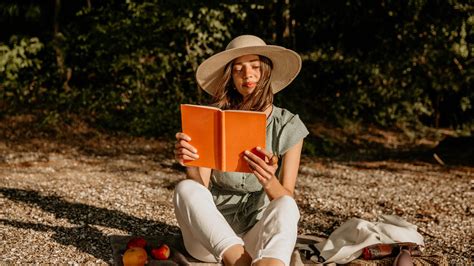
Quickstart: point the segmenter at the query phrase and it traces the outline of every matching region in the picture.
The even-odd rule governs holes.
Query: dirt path
[[[184,176],[183,170],[174,163],[169,152],[169,143],[154,139],[119,137],[91,134],[82,132],[71,137],[59,136],[53,139],[40,136],[13,137],[16,133],[3,129],[0,141],[0,233],[0,263],[83,263],[106,264],[111,263],[111,252],[108,236],[113,234],[156,235],[167,233],[178,233],[171,202],[173,188]],[[302,163],[295,196],[301,210],[300,233],[326,237],[343,222],[356,216],[374,222],[380,214],[395,214],[418,226],[419,232],[425,237],[427,254],[441,253],[447,255],[450,262],[465,265],[472,263],[473,195],[474,167],[448,167],[420,161],[384,160],[364,160],[342,161],[304,157]]]

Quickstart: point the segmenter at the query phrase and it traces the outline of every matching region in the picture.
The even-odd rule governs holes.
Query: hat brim
[[[264,56],[272,60],[273,68],[270,79],[271,88],[274,94],[280,91],[290,84],[296,77],[300,71],[302,63],[299,55],[295,52],[280,46],[270,45],[265,45],[263,46],[253,46],[230,49],[221,52],[210,57],[199,66],[196,72],[196,79],[200,87],[210,94],[215,95],[219,81],[224,73],[224,69],[227,64],[228,63],[237,58],[244,55],[254,54]]]

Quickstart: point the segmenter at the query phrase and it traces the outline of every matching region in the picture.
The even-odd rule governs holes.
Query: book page
[[[266,137],[266,115],[262,112],[239,111],[227,110],[223,112],[225,122],[224,126],[225,138],[224,148],[226,153],[225,160],[226,167],[223,171],[234,172],[251,172],[248,166],[248,164],[243,157],[245,150],[254,151],[257,146],[264,148],[266,147],[265,141]]]
[[[221,112],[218,108],[204,106],[181,104],[182,130],[184,133],[191,137],[191,141],[189,143],[198,150],[199,159],[192,161],[185,161],[185,165],[205,167],[216,169],[220,168],[220,160],[219,162],[220,154],[219,146],[220,139],[219,135],[220,128],[219,117]]]

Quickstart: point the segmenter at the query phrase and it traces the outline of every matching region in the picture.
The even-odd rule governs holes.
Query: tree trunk
[[[292,33],[291,18],[291,7],[290,0],[277,0],[276,5],[276,12],[275,16],[276,24],[276,42],[281,45],[286,46],[286,47],[291,46],[292,41],[291,38]]]
[[[435,107],[434,105],[434,110],[435,128],[439,128],[440,126],[440,116],[441,118],[440,109],[440,95],[437,95],[436,98]]]
[[[53,46],[55,51],[56,57],[56,61],[60,75],[62,76],[64,80],[63,87],[66,92],[70,90],[68,83],[71,77],[72,71],[70,68],[66,68],[64,61],[64,53],[61,47],[62,37],[60,33],[59,15],[61,7],[61,0],[54,0],[54,9],[53,32]]]
[[[289,18],[289,22],[290,40],[290,45],[292,45],[288,48],[296,49],[296,38],[295,34],[296,22],[295,13],[296,15],[296,1],[291,1],[291,3],[289,5],[290,11]]]

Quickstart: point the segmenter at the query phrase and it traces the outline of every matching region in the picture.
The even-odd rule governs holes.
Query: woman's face
[[[257,84],[260,79],[261,75],[260,60],[258,55],[245,55],[235,59],[233,62],[232,71],[232,77],[234,86],[241,95],[245,97],[250,94],[255,90]]]

